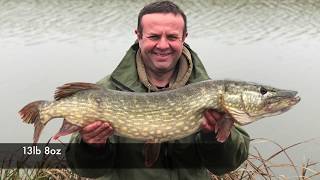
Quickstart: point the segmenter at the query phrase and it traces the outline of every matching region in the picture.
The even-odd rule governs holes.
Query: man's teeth
[[[154,53],[157,55],[162,56],[166,56],[170,54],[171,53]]]

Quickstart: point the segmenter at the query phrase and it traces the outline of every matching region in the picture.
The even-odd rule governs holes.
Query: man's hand
[[[213,110],[209,110],[211,109],[204,111],[204,120],[201,125],[202,130],[205,132],[213,132],[217,133],[216,138],[218,142],[225,142],[228,138],[230,134],[230,131],[233,125],[234,121],[231,117],[225,114],[219,113]]]
[[[88,144],[92,145],[96,147],[100,147],[104,146],[107,140],[113,133],[113,129],[110,124],[110,123],[98,120],[84,127],[80,132],[81,137],[84,142]]]

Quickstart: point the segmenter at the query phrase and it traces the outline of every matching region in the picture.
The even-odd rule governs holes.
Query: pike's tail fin
[[[46,101],[35,101],[33,102],[28,104],[22,108],[19,112],[20,115],[23,120],[23,122],[30,124],[34,124],[35,129],[34,132],[33,143],[37,143],[38,140],[42,130],[44,128],[44,124],[41,122],[40,115],[40,110],[44,103],[45,105]]]

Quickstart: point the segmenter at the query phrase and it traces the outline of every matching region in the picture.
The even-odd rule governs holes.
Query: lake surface
[[[305,1],[278,1],[274,0],[264,1],[247,0],[229,1],[222,0],[194,2],[193,1],[174,1],[184,9],[188,19],[188,29],[189,35],[186,41],[198,54],[205,65],[210,76],[215,79],[236,79],[257,82],[277,87],[299,91],[302,101],[290,111],[282,115],[262,120],[244,127],[253,138],[264,137],[275,141],[284,146],[312,138],[317,139],[288,151],[296,162],[301,162],[309,159],[313,161],[320,161],[320,120],[319,104],[320,38],[320,1],[313,0]],[[55,88],[65,83],[74,81],[95,82],[111,72],[115,68],[126,51],[135,40],[134,31],[139,11],[148,1],[98,1],[65,1],[61,0],[43,1],[29,0],[25,1],[11,0],[0,0],[0,97],[2,102],[0,142],[31,142],[33,134],[33,126],[22,123],[17,113],[24,105],[32,101],[42,99],[52,99]],[[60,128],[62,121],[56,120],[48,123],[40,139],[44,143]],[[266,143],[262,147],[264,153],[271,154],[279,150],[276,146]],[[63,141],[67,142],[69,137],[64,137]]]

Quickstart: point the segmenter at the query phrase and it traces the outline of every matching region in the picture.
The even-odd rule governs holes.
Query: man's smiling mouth
[[[162,56],[162,57],[171,55],[173,53],[158,53],[154,52],[152,53],[158,56]]]

